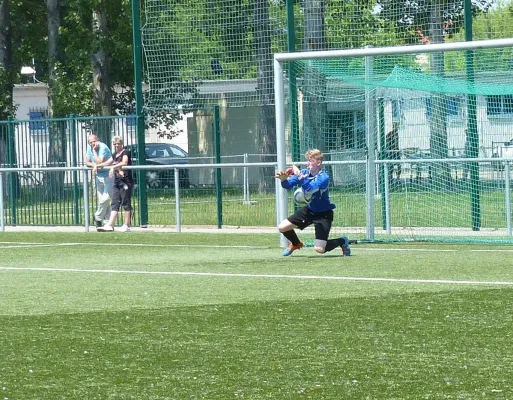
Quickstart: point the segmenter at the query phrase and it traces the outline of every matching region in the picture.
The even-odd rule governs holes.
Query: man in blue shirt
[[[321,254],[340,247],[344,256],[350,256],[349,239],[345,237],[328,240],[333,220],[335,205],[330,201],[328,189],[329,183],[329,176],[326,171],[322,169],[323,155],[319,149],[310,149],[305,155],[307,162],[306,169],[300,170],[297,166],[293,166],[287,171],[278,172],[274,177],[281,180],[281,186],[288,190],[300,185],[306,196],[310,198],[309,203],[281,222],[278,227],[279,231],[288,239],[290,243],[287,249],[283,252],[283,256],[289,256],[293,251],[303,248],[303,243],[299,239],[294,229],[298,228],[301,230],[314,223],[315,231],[315,240],[314,247],[315,251]]]
[[[98,203],[94,217],[98,231],[102,231],[103,221],[109,217],[111,212],[111,196],[113,185],[113,179],[109,175],[109,169],[103,168],[113,163],[111,150],[106,144],[102,143],[96,135],[92,134],[88,136],[88,146],[85,160],[85,164],[93,169],[92,170],[95,179]]]

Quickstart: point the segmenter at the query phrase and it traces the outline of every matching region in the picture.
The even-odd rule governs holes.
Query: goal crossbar
[[[313,51],[289,53],[274,53],[274,60],[281,63],[282,62],[300,60],[326,59],[356,57],[366,57],[405,54],[425,53],[472,50],[508,47],[513,47],[513,38],[507,38],[505,39],[496,39],[460,42],[405,46],[373,47],[354,49],[319,51]]]

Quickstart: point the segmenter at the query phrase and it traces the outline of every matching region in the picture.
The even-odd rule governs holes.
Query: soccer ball
[[[306,206],[311,200],[311,194],[305,193],[302,188],[299,188],[295,190],[294,195],[294,202],[299,205],[302,206]]]

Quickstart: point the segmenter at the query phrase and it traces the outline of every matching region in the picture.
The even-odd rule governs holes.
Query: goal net
[[[277,135],[283,135],[283,145],[278,151],[279,163],[301,163],[305,151],[311,147],[320,148],[325,154],[325,165],[332,177],[331,197],[337,207],[332,234],[353,236],[374,240],[493,241],[511,242],[510,166],[513,156],[513,39],[429,45],[418,48],[396,47],[295,54],[277,54],[275,58],[277,118]]]

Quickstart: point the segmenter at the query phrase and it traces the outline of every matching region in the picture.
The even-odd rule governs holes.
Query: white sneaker
[[[111,232],[115,230],[114,229],[111,225],[105,225],[101,228],[98,228],[99,231],[107,232]]]
[[[121,232],[131,232],[131,229],[126,225],[122,225],[120,229]]]

